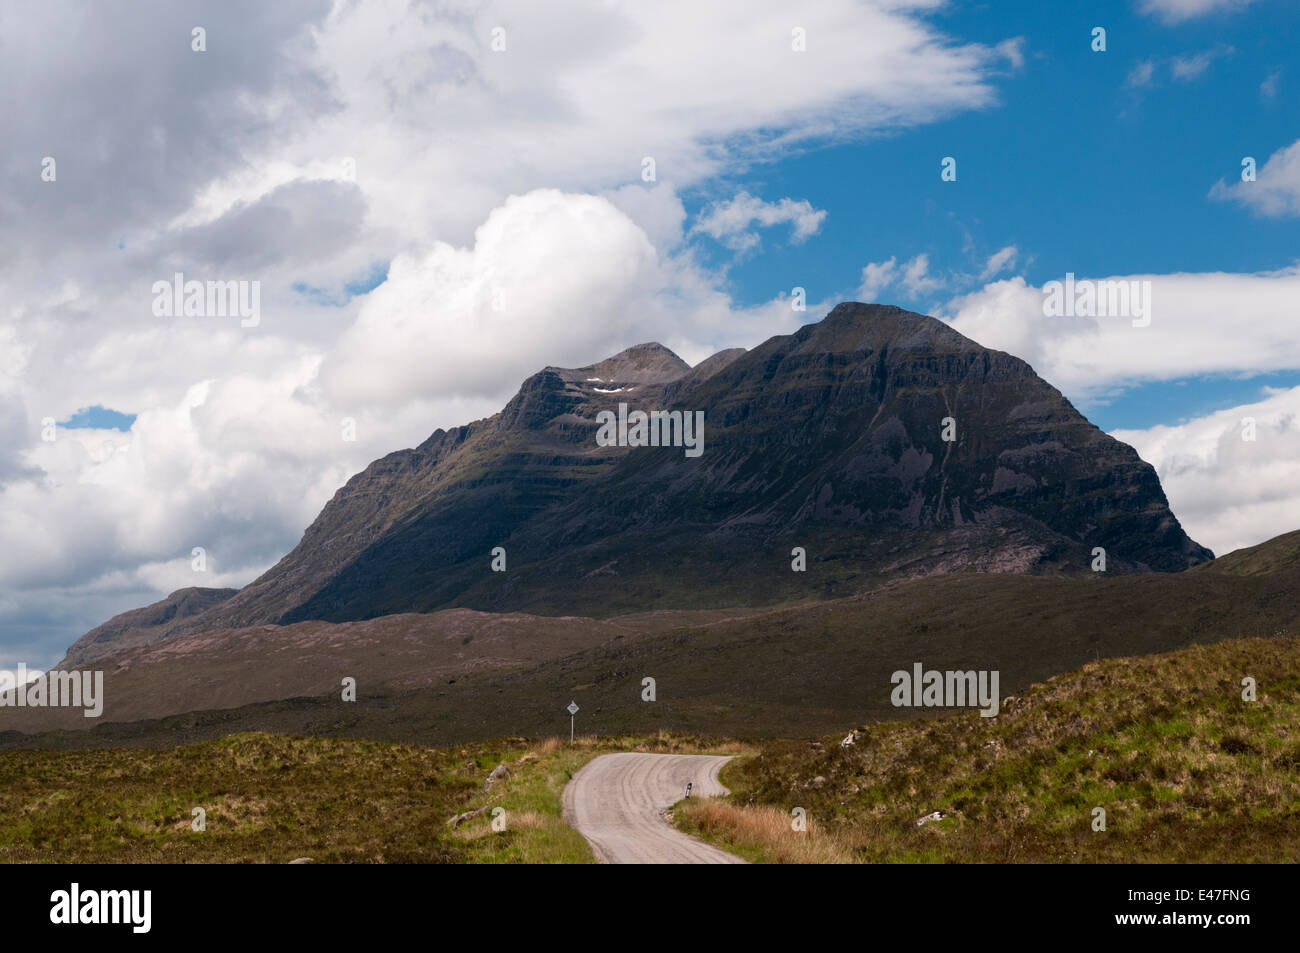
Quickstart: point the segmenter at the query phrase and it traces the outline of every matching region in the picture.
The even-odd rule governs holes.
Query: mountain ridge
[[[720,352],[692,368],[661,344],[640,344],[578,369],[547,367],[529,377],[498,415],[434,433],[417,447],[382,456],[340,488],[287,556],[247,587],[176,625],[177,632],[318,620],[338,622],[451,608],[605,617],[642,609],[698,609],[839,596],[893,579],[966,569],[1024,572],[1089,573],[1095,547],[1106,548],[1108,572],[1175,571],[1209,561],[1213,555],[1188,538],[1170,510],[1155,471],[1130,448],[1100,431],[1018,357],[981,347],[940,320],[892,306],[843,303],[822,319],[750,349]],[[644,409],[704,409],[707,429],[704,458],[693,461],[670,449],[597,446],[596,415],[622,402]],[[507,552],[507,572],[491,573],[490,552],[499,545]],[[791,550],[798,545],[807,551],[807,573],[791,572]],[[956,440],[942,440],[945,419],[954,421]]]

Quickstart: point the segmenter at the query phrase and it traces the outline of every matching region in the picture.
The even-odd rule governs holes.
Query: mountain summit
[[[321,620],[337,622],[449,608],[597,616],[656,609],[762,605],[847,594],[891,580],[948,571],[1090,574],[1098,548],[1105,550],[1106,573],[1178,571],[1214,557],[1186,536],[1170,509],[1155,472],[1133,449],[1100,431],[1022,360],[972,342],[939,320],[890,306],[844,303],[817,322],[748,350],[725,351],[692,368],[659,344],[643,344],[581,369],[546,368],[526,380],[500,414],[433,434],[417,448],[388,454],[338,490],[292,552],[241,592],[175,625],[177,631]],[[697,459],[667,447],[598,445],[598,414],[621,405],[630,410],[704,411],[705,449]],[[495,547],[506,550],[506,572],[491,570]],[[806,553],[806,571],[794,571],[796,547]]]

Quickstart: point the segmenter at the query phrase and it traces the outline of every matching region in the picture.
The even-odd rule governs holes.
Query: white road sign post
[[[574,717],[579,710],[580,710],[575,701],[571,701],[567,708],[568,711],[571,717],[571,745],[574,741]]]

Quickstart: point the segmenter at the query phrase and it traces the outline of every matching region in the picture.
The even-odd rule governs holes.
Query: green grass
[[[594,860],[585,842],[562,818],[562,790],[590,758],[609,751],[713,752],[737,755],[721,774],[733,796],[680,803],[673,809],[678,825],[752,862],[1220,862],[1300,862],[1300,638],[1243,639],[1162,654],[1099,661],[1004,699],[1000,716],[982,719],[976,712],[865,725],[851,747],[838,744],[848,729],[818,740],[776,739],[743,744],[690,734],[614,734],[568,742],[514,737],[443,748],[255,733],[169,749],[0,750],[0,862],[284,862],[304,855],[318,862],[585,863]],[[1242,701],[1240,681],[1249,674],[1259,684],[1257,701]],[[1107,831],[1092,831],[1092,810],[1100,805],[1107,813]],[[807,811],[808,831],[791,830],[793,807]],[[510,768],[507,778],[487,788],[486,777],[500,763]],[[207,811],[207,830],[191,830],[191,809]],[[938,809],[949,816],[919,828],[915,820]],[[454,828],[448,820],[468,810],[477,814]],[[503,809],[504,829],[492,827],[492,809]]]
[[[1005,701],[1002,715],[988,720],[967,712],[919,721],[879,723],[863,727],[854,746],[840,747],[842,734],[817,741],[765,742],[758,757],[737,760],[724,769],[721,780],[734,791],[729,803],[691,805],[679,820],[684,828],[752,860],[781,861],[797,857],[791,842],[802,838],[805,856],[860,862],[1144,862],[1300,862],[1300,638],[1245,639],[1162,654],[1094,663]],[[803,806],[814,825],[809,833],[795,833],[785,818],[794,806]],[[1257,701],[1242,701],[1240,681],[1247,674],[1259,682]],[[1095,806],[1108,814],[1104,833],[1091,829]],[[919,828],[916,820],[938,809],[950,816]],[[749,816],[757,811],[783,820],[762,825]]]
[[[62,751],[18,750],[0,751],[0,862],[119,863],[282,863],[303,856],[320,863],[587,863],[595,860],[583,837],[562,821],[561,791],[575,772],[595,755],[614,750],[674,751],[715,750],[716,742],[690,736],[579,738],[573,746],[555,739],[539,741],[513,738],[441,749],[388,743],[247,733],[179,748]],[[488,788],[485,779],[498,764],[506,764],[511,774]],[[194,807],[206,810],[206,831],[192,830]],[[504,808],[504,830],[493,830],[491,810]],[[467,810],[480,812],[454,828],[447,822]]]
[[[448,861],[462,860],[462,852],[442,834],[448,816],[474,789],[479,771],[469,767],[468,749],[441,750],[367,742],[241,734],[216,741],[164,751],[7,751],[0,754],[0,769],[7,781],[0,793],[0,860],[11,862],[284,862],[304,855],[319,862]],[[192,830],[193,808],[205,810],[206,831]]]
[[[562,820],[562,792],[573,775],[603,747],[582,738],[577,746],[559,745],[549,752],[545,743],[522,753],[513,763],[511,775],[497,787],[479,814],[459,828],[456,836],[464,840],[467,861],[473,863],[594,863],[595,859],[584,838]],[[504,812],[496,822],[505,828],[494,831],[492,811],[499,806]]]

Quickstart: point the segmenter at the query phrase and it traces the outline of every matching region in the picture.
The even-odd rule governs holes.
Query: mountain
[[[230,600],[239,590],[195,587],[174,591],[164,599],[145,607],[122,613],[86,633],[70,646],[58,667],[66,669],[81,667],[110,651],[147,644],[164,638],[180,625],[214,606]]]
[[[1090,573],[1094,547],[1106,549],[1108,574],[1181,570],[1214,558],[1181,530],[1153,470],[1133,449],[1101,432],[1019,358],[979,346],[939,320],[888,306],[845,303],[822,320],[752,349],[721,352],[693,369],[659,344],[644,344],[582,369],[545,368],[525,381],[514,398],[495,416],[431,435],[422,445],[380,458],[340,489],[287,557],[240,592],[177,625],[175,633],[321,620],[337,623],[452,608],[603,618],[636,611],[756,606],[840,597],[894,579],[958,570],[1024,573]],[[703,452],[689,457],[682,447],[598,446],[598,414],[620,406],[704,412]],[[490,553],[499,545],[507,554],[507,572],[492,572]],[[805,548],[807,572],[791,571],[793,547]],[[949,418],[956,440],[942,439]]]
[[[565,729],[569,698],[578,699],[586,731],[601,733],[666,729],[747,737],[815,735],[862,722],[914,716],[890,705],[891,673],[920,661],[932,669],[999,670],[1003,697],[1097,659],[1131,657],[1242,638],[1296,637],[1295,593],[1300,587],[1300,532],[1293,532],[1181,573],[1077,574],[951,573],[888,583],[854,596],[789,606],[699,611],[661,610],[603,619],[484,613],[461,609],[342,623],[310,622],[178,634],[122,647],[103,646],[93,666],[105,672],[105,710],[101,720],[85,719],[77,709],[0,709],[0,747],[168,746],[250,730],[448,745],[506,735],[544,736]],[[345,675],[357,679],[358,701],[342,704],[338,686]],[[642,678],[655,677],[659,696],[654,705],[642,702]]]
[[[920,662],[932,670],[998,670],[1003,698],[1097,659],[1131,657],[1248,637],[1268,638],[1298,635],[1295,593],[1300,587],[1300,533],[1255,547],[1251,554],[1276,569],[1247,575],[1231,572],[1136,573],[1119,576],[961,572],[893,582],[854,596],[790,606],[708,611],[659,611],[604,619],[481,613],[462,609],[343,623],[312,622],[203,632],[108,652],[94,663],[105,672],[103,718],[86,720],[78,709],[0,708],[0,748],[173,745],[249,730],[448,745],[509,735],[541,737],[567,732],[569,700],[580,705],[578,730],[602,735],[669,730],[749,738],[814,736],[860,723],[920,716],[929,711],[891,706],[892,673]],[[340,701],[341,678],[356,678],[357,701]],[[656,679],[657,700],[643,701],[643,678]],[[1235,684],[1251,671],[1222,672]],[[1263,693],[1282,688],[1260,681]]]
[[[1240,549],[1212,562],[1199,565],[1196,570],[1210,573],[1227,573],[1246,576],[1265,575],[1291,570],[1300,569],[1300,531],[1293,531],[1255,546]]]

